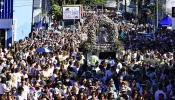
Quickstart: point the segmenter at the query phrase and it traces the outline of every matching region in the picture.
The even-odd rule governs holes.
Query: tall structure
[[[34,26],[41,21],[42,18],[43,20],[43,17],[46,17],[46,21],[48,22],[48,16],[47,18],[48,13],[50,10],[50,0],[32,0],[34,1],[33,10],[33,22]]]
[[[39,22],[42,18],[43,17],[42,14],[42,0],[32,0],[34,1],[33,10],[34,10],[33,13],[33,22],[34,24]]]
[[[172,29],[175,30],[175,6],[173,6],[172,9]]]
[[[170,15],[171,15],[172,11],[172,7],[174,7],[175,5],[175,0],[166,0],[166,6],[165,4],[166,13]]]
[[[3,47],[7,47],[11,42],[11,44],[15,41],[19,41],[17,40],[24,39],[30,32],[31,27],[32,5],[32,0],[1,0],[0,5],[0,40],[1,44]]]
[[[1,0],[0,5],[0,45],[4,47],[7,45],[7,39],[9,39],[9,36],[12,35],[8,32],[11,30],[12,30],[12,26],[13,14],[13,0]]]
[[[13,41],[17,41],[21,39],[24,39],[26,36],[27,38],[31,30],[32,14],[32,8],[33,0],[14,0],[14,5],[13,9],[14,7],[13,18],[13,25],[14,29],[12,30],[13,36]]]

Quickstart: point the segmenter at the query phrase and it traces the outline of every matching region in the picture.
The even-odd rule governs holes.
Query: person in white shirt
[[[3,58],[4,58],[4,51],[3,53],[2,48],[0,48],[0,57]]]
[[[158,89],[155,93],[155,100],[159,100],[160,93],[161,94],[165,95],[164,96],[164,100],[168,99],[167,98],[167,97],[163,90],[162,91],[163,85],[161,84],[159,84],[159,91]]]
[[[22,87],[18,87],[18,94],[16,98],[16,100],[28,100],[24,98],[23,97],[22,95],[24,90]]]
[[[58,69],[54,69],[52,77],[51,76],[52,81],[55,81],[55,77],[56,79],[58,74]]]
[[[26,84],[25,80],[23,80],[25,79],[21,80],[21,84],[23,85],[21,85],[24,90],[22,94],[22,97],[26,100],[28,100],[29,96],[29,88]]]
[[[96,62],[95,66],[93,70],[97,71],[96,72],[100,71],[99,65],[100,66],[99,62]]]
[[[0,76],[0,99],[1,97],[1,96],[5,94],[6,84],[5,85],[2,81],[2,78]]]
[[[53,75],[54,67],[54,66],[50,61],[49,70],[48,71],[51,77]]]
[[[122,65],[118,60],[117,58],[115,61],[115,65],[117,65],[116,68],[117,66],[116,71],[118,74],[119,72],[122,68],[123,66]]]

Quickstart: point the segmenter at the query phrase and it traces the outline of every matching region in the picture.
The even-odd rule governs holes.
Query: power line
[[[15,0],[15,2],[27,1],[30,1],[28,0]],[[31,0],[30,0],[31,2],[33,1]]]
[[[34,17],[34,0],[32,0],[32,16],[31,29],[31,36],[33,40],[33,27],[34,21],[33,23]]]
[[[14,5],[23,5],[28,4],[32,4],[32,2],[24,2],[22,3],[14,3]]]
[[[25,2],[23,3],[14,3],[14,5],[18,5],[25,4],[32,4],[32,2]]]
[[[16,7],[22,7],[29,6],[33,6],[31,5],[21,5],[19,6],[13,6]]]
[[[13,3],[24,3],[28,2],[32,3],[32,1],[17,1]]]

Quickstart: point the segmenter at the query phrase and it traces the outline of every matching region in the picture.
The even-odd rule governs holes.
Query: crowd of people
[[[74,32],[69,29],[64,29],[59,24],[58,30],[62,33],[54,33],[53,31],[41,30],[35,34],[33,39],[27,38],[21,40],[15,45],[9,45],[8,49],[2,48],[0,50],[0,100],[175,100],[175,75],[174,77],[175,69],[175,55],[173,50],[175,41],[173,32],[160,30],[156,35],[154,40],[144,40],[144,38],[138,38],[134,31],[125,31],[124,38],[127,47],[132,46],[120,52],[116,58],[117,59],[105,59],[101,60],[94,54],[87,60],[84,53],[79,50],[79,45],[85,41],[81,31],[77,30]],[[45,53],[35,52],[39,47],[48,48],[52,51],[51,52]],[[86,26],[89,24],[85,23],[80,25]],[[83,31],[86,32],[82,27]]]

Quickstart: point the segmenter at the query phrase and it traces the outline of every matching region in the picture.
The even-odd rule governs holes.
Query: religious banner
[[[67,7],[63,7],[63,20],[64,20],[67,19],[65,20],[74,19],[80,19],[81,17],[80,6],[71,6]]]

